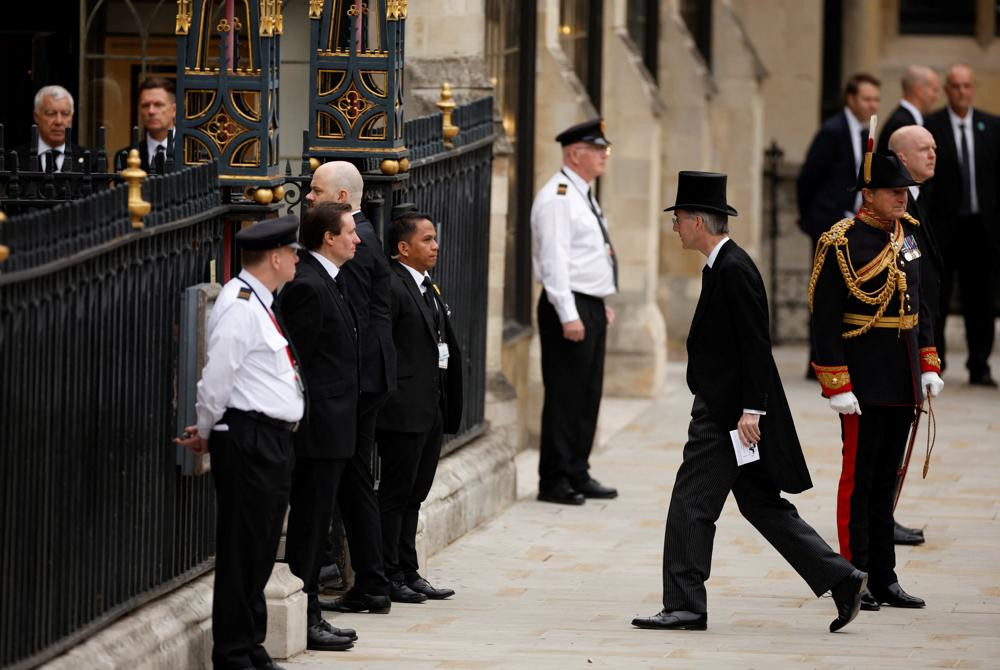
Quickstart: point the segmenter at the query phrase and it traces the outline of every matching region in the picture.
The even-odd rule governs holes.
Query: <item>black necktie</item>
[[[58,163],[57,161],[58,157],[62,155],[62,151],[55,149],[51,149],[46,152],[46,162],[44,171],[49,173],[58,171]]]
[[[971,171],[969,157],[969,149],[965,132],[966,127],[964,123],[959,123],[960,137],[960,153],[959,160],[960,164],[961,186],[962,189],[959,210],[959,215],[967,215],[972,213]]]
[[[436,327],[439,337],[441,332],[441,320],[440,311],[434,296],[435,291],[432,281],[429,276],[425,276],[422,282],[424,288],[423,297],[434,317]]]
[[[153,159],[151,162],[151,166],[156,174],[164,174],[165,150],[163,145],[158,145]]]
[[[594,214],[598,221],[607,252],[611,261],[612,265],[614,285],[616,290],[618,289],[618,265],[617,258],[602,216],[598,208],[596,201],[592,195],[592,189],[588,187],[587,196],[589,204]]]

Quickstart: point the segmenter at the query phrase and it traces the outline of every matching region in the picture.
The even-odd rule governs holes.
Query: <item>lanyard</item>
[[[587,202],[598,223],[609,259],[612,266],[614,285],[617,291],[618,283],[618,266],[617,261],[603,217],[598,211],[595,204],[588,193],[583,192],[573,178],[572,178],[562,169],[560,171],[574,187],[574,188]]]

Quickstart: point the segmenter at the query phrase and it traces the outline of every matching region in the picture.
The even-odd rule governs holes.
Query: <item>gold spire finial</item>
[[[123,169],[120,174],[128,185],[128,209],[134,229],[142,229],[144,225],[141,219],[151,211],[151,204],[142,199],[142,184],[148,174],[140,168],[141,161],[138,149],[133,148],[129,152],[127,160],[127,168]]]

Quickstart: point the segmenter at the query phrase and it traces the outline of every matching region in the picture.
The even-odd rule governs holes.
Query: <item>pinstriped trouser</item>
[[[707,598],[704,584],[709,579],[716,522],[730,491],[734,493],[741,513],[803,578],[817,596],[822,595],[854,570],[852,564],[836,552],[799,516],[794,506],[780,496],[780,490],[770,480],[760,462],[738,467],[728,432],[713,421],[703,400],[696,396],[694,401],[688,439],[672,493],[665,533],[663,567],[663,606],[667,611],[684,610],[699,613],[707,613]]]

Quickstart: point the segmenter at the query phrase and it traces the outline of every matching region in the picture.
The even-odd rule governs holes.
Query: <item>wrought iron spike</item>
[[[99,173],[103,173],[107,172],[107,161],[105,128],[102,124],[98,129],[97,145],[96,152],[96,160],[95,171]]]

